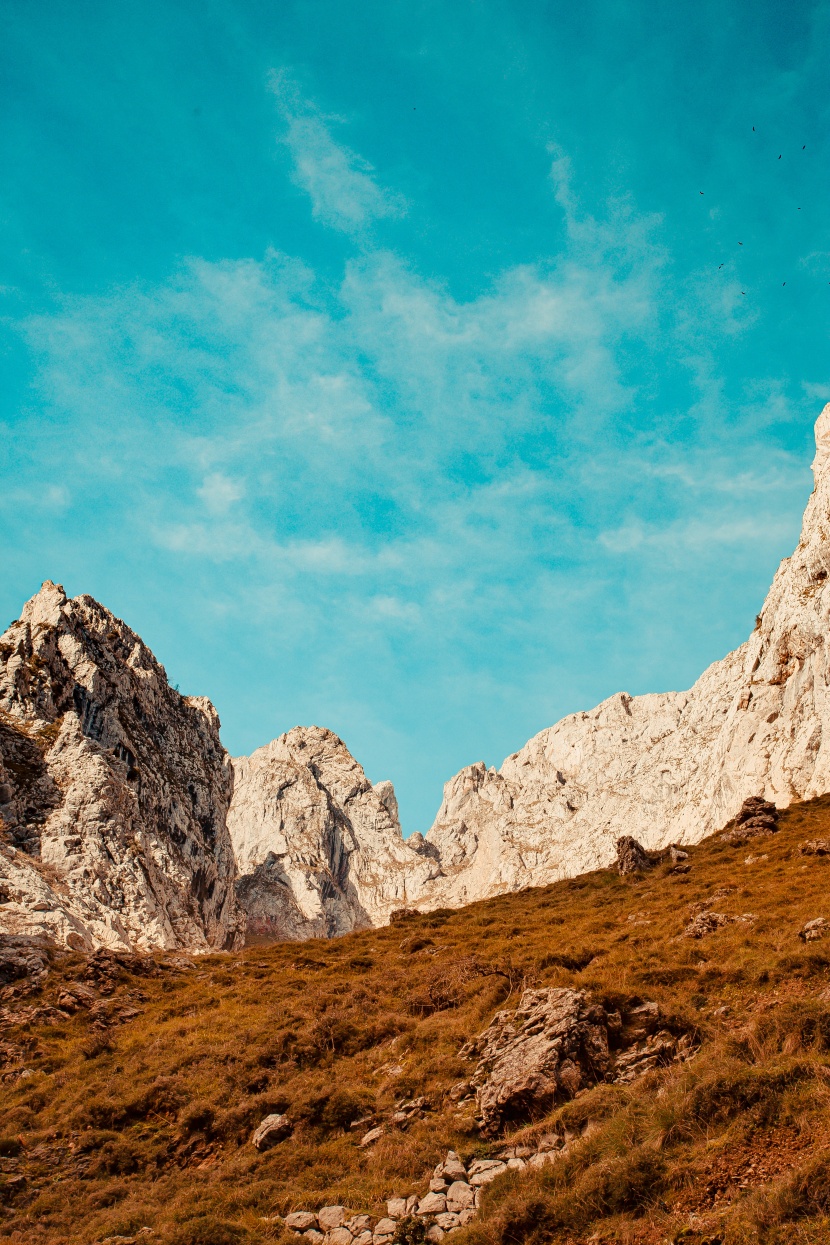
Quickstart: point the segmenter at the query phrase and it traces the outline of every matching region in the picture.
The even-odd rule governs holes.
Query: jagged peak
[[[61,611],[68,601],[64,588],[50,580],[45,580],[37,593],[27,601],[21,613],[21,620],[33,626],[41,624],[54,626],[58,624]]]

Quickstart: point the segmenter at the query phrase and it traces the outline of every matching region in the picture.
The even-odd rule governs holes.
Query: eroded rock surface
[[[475,1088],[481,1128],[484,1136],[494,1136],[507,1126],[543,1116],[557,1101],[572,1098],[579,1090],[602,1080],[628,1082],[655,1066],[686,1056],[692,1044],[688,1036],[660,1028],[660,1012],[656,1003],[636,1003],[623,1011],[611,1010],[582,992],[563,987],[524,991],[516,1011],[499,1011],[485,1031],[462,1048],[460,1057],[478,1060],[471,1084]]]
[[[239,869],[238,896],[247,913],[249,937],[304,938],[333,935],[387,922],[392,911],[406,905],[411,890],[420,893],[440,868],[432,858],[408,847],[402,837],[392,783],[371,784],[342,741],[331,731],[316,727],[297,727],[248,757],[235,759],[235,790],[228,821]]]
[[[445,785],[443,803],[426,840],[438,850],[443,874],[430,880],[417,906],[455,905],[531,885],[540,885],[613,863],[617,838],[631,835],[648,850],[698,841],[735,817],[747,797],[759,796],[777,808],[830,791],[830,660],[826,638],[830,629],[830,404],[816,423],[815,487],[807,505],[799,545],[778,569],[752,635],[742,646],[708,668],[690,690],[633,697],[622,691],[589,712],[572,714],[536,736],[495,771],[480,763],[466,767]]]
[[[53,943],[91,950],[96,947],[205,949],[240,945],[243,922],[234,894],[235,866],[226,820],[233,782],[231,764],[220,742],[218,717],[209,700],[183,697],[169,686],[165,672],[136,634],[88,595],[69,600],[59,586],[47,581],[0,640],[0,933],[24,937],[43,936]]]

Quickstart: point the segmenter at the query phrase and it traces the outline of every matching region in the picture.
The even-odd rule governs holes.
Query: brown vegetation
[[[800,843],[830,834],[830,796],[782,813],[779,832],[739,847],[714,838],[690,850],[689,873],[675,873],[671,861],[624,878],[610,870],[449,911],[404,916],[392,925],[335,940],[265,946],[201,958],[56,955],[42,988],[27,995],[7,986],[0,1016],[0,1236],[29,1245],[83,1245],[152,1228],[137,1239],[168,1245],[248,1245],[284,1238],[277,1215],[336,1202],[377,1215],[387,1197],[425,1191],[431,1169],[449,1147],[469,1158],[498,1146],[481,1139],[462,1087],[473,1071],[457,1052],[527,985],[568,985],[603,999],[651,999],[702,1043],[692,1061],[655,1070],[631,1085],[599,1084],[510,1135],[516,1144],[553,1130],[572,1139],[562,1159],[538,1171],[512,1172],[487,1187],[480,1219],[454,1235],[455,1245],[520,1245],[524,1242],[724,1242],[817,1242],[830,1240],[830,937],[804,945],[797,936],[805,922],[830,913],[830,856],[799,854]],[[265,1114],[288,1114],[294,1134],[261,1154],[248,1141]],[[691,917],[711,904],[717,912],[743,917],[697,939],[681,936]],[[391,1121],[399,1103],[423,1096],[429,1108],[401,1129]],[[375,1146],[360,1148],[359,1137],[376,1123],[387,1129]]]

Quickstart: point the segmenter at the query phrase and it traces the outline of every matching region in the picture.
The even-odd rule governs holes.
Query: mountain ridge
[[[64,945],[208,948],[237,946],[243,937],[298,939],[335,935],[387,922],[395,909],[450,907],[601,868],[612,861],[618,836],[635,835],[648,849],[698,841],[735,815],[746,796],[762,796],[782,808],[830,789],[830,665],[825,638],[830,630],[830,403],[816,421],[815,486],[806,506],[799,545],[778,569],[750,638],[703,673],[690,690],[632,697],[623,691],[540,732],[496,770],[478,762],[449,779],[435,823],[426,834],[403,840],[391,783],[372,784],[340,738],[322,727],[297,727],[245,758],[230,759],[219,739],[219,716],[206,698],[180,696],[140,638],[91,597],[68,598],[48,580],[0,640],[0,889],[0,932],[49,937]]]

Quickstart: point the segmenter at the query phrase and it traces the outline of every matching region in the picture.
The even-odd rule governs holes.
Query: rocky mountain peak
[[[61,587],[47,581],[0,640],[0,801],[4,887],[11,898],[2,908],[7,932],[45,936],[73,945],[202,947],[235,945],[243,934],[234,893],[235,863],[225,821],[232,791],[232,769],[218,736],[218,715],[206,699],[181,697],[168,683],[165,672],[136,634],[89,595],[68,599]]]

